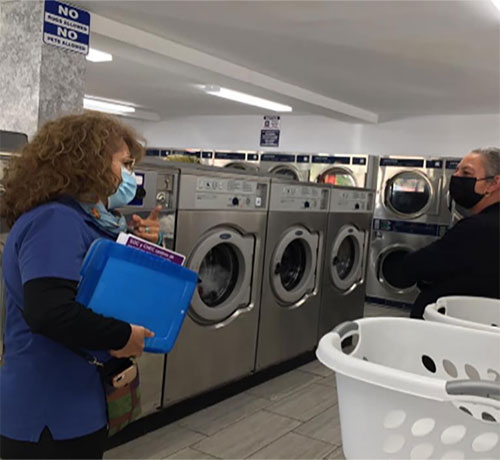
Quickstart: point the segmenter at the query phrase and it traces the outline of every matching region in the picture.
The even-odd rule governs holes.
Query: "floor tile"
[[[310,373],[293,370],[289,372],[259,385],[247,391],[248,394],[259,397],[268,399],[271,401],[277,401],[284,398],[319,379],[319,376]]]
[[[364,315],[366,317],[390,316],[405,317],[409,317],[409,309],[406,309],[388,306],[375,304],[365,304]]]
[[[276,403],[266,409],[271,412],[305,422],[311,419],[317,415],[323,412],[328,408],[336,404],[336,393],[334,389],[325,385],[320,385],[313,383]]]
[[[298,433],[311,438],[319,440],[336,445],[341,445],[341,438],[340,423],[337,404],[336,406],[331,407],[294,430],[295,433]]]
[[[179,459],[194,460],[213,459],[218,458],[192,448],[187,448],[180,451],[169,456],[168,459]]]
[[[106,452],[104,458],[107,459],[162,459],[191,445],[205,438],[205,436],[188,429],[181,427],[176,424],[171,424],[147,434],[137,439],[121,445],[113,449]]]
[[[266,446],[282,436],[300,425],[297,421],[262,410],[220,431],[216,434],[192,446],[194,448],[199,450],[221,458],[245,458]]]
[[[317,360],[314,360],[307,364],[298,368],[298,370],[305,372],[311,373],[322,377],[327,377],[331,375],[332,371]]]
[[[325,459],[330,460],[345,460],[345,457],[341,446],[337,446],[339,447],[335,447],[325,458]]]
[[[214,434],[227,426],[236,422],[258,411],[271,404],[270,400],[257,397],[246,393],[242,393],[227,399],[219,403],[191,415],[179,421],[180,425],[210,436]]]
[[[330,387],[332,387],[336,389],[336,380],[335,373],[332,372],[332,373],[330,376],[321,378],[315,382],[317,384],[326,385]]]
[[[282,437],[250,456],[250,458],[255,459],[320,459],[325,457],[333,448],[330,444],[320,441],[311,439],[295,433],[288,433]]]

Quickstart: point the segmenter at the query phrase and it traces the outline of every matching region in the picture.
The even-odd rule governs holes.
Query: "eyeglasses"
[[[135,162],[137,161],[134,159],[128,159],[124,161],[122,163],[125,168],[131,172],[134,170]]]

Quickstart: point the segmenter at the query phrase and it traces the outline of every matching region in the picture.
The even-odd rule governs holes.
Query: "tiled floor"
[[[247,459],[343,459],[335,380],[332,372],[317,361],[314,361],[200,411],[135,440],[119,446],[106,452],[105,459],[166,459]],[[366,305],[366,316],[408,316],[407,312],[393,308],[373,305]]]

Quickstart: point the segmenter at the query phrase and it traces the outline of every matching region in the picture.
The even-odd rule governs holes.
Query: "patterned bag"
[[[137,371],[136,377],[124,386],[120,388],[116,388],[111,385],[105,383],[106,398],[107,402],[108,424],[108,435],[111,436],[122,430],[129,424],[138,418],[141,413],[141,403],[139,385],[139,372]],[[138,365],[134,363],[135,367]]]
[[[120,431],[139,417],[141,413],[141,402],[139,386],[140,381],[138,366],[134,359],[130,358],[114,358],[104,363],[100,361],[94,356],[79,350],[73,350],[89,362],[89,364],[96,366],[100,374],[106,395],[108,424],[108,435],[111,436]],[[132,376],[130,381],[120,380],[124,377]],[[135,372],[123,372],[131,370]]]

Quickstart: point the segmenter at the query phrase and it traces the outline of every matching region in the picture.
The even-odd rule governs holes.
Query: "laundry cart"
[[[498,458],[500,449],[500,334],[437,323],[403,318],[366,318],[343,323],[322,338],[317,349],[317,357],[323,364],[336,372],[338,397],[343,447],[346,458],[423,459],[431,458],[458,459]]]
[[[430,321],[438,322],[488,331],[500,333],[500,299],[466,296],[449,296],[440,298],[434,303],[427,306],[424,313],[424,319]]]

